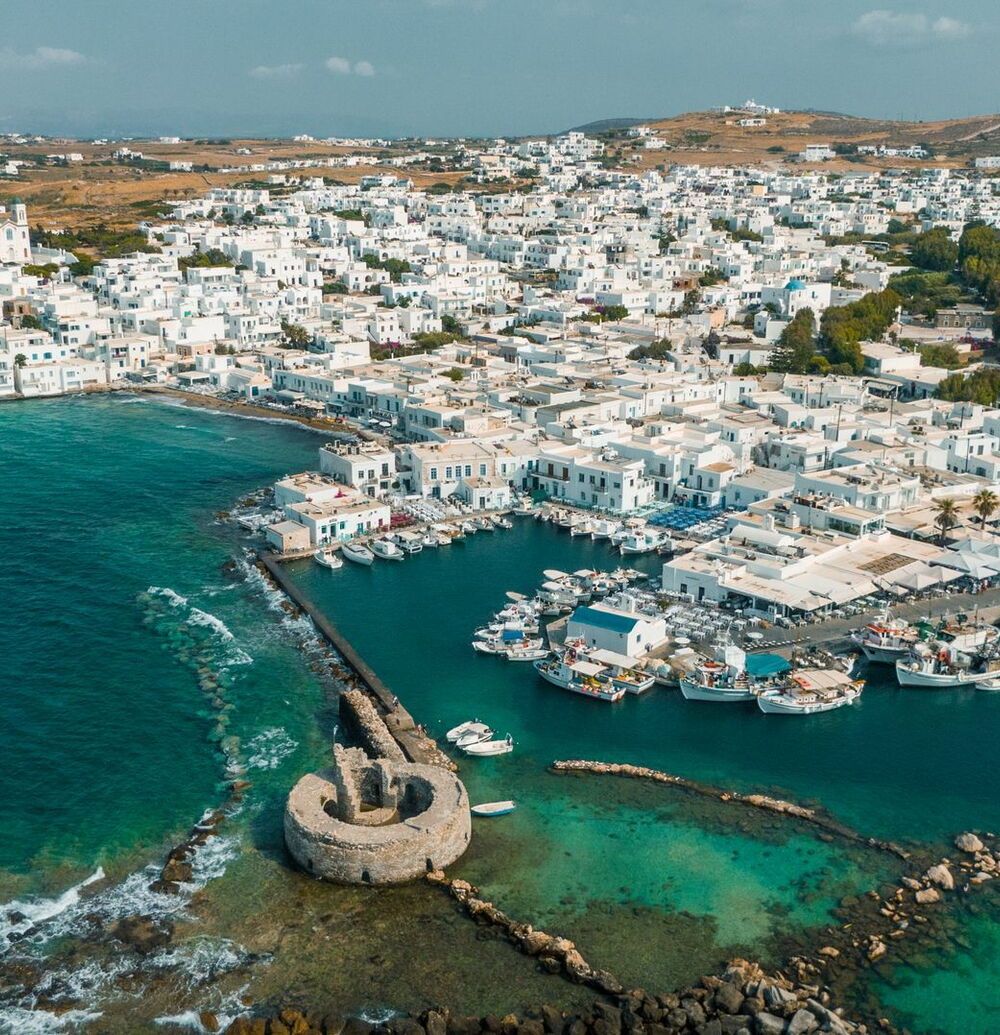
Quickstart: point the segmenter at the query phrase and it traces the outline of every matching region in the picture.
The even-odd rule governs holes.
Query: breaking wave
[[[247,753],[246,768],[267,770],[275,769],[298,747],[298,743],[291,738],[283,728],[272,728],[263,731],[248,742],[245,747]]]

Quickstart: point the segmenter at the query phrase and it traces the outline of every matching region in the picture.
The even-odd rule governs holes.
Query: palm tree
[[[958,509],[956,501],[950,498],[943,498],[934,502],[934,508],[937,512],[934,522],[939,528],[941,532],[941,539],[942,545],[947,534],[958,522]]]
[[[1000,507],[1000,498],[992,491],[988,489],[983,489],[974,496],[972,500],[973,508],[980,517],[983,530],[985,530],[985,523]]]

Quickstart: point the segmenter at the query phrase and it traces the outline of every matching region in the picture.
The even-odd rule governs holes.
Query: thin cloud
[[[274,65],[259,65],[251,69],[248,74],[253,78],[265,80],[282,79],[288,79],[296,77],[302,70],[304,66],[300,63],[289,63]]]
[[[353,75],[361,77],[372,77],[376,75],[376,70],[373,64],[367,60],[363,60],[352,63],[349,59],[339,56],[330,56],[325,63],[326,69],[333,74],[346,76]]]
[[[80,65],[86,61],[85,56],[79,52],[71,49],[46,46],[39,46],[33,51],[22,53],[9,48],[0,49],[0,68],[29,70]]]
[[[956,41],[966,38],[971,32],[971,28],[967,23],[945,16],[934,18],[922,13],[895,12],[884,9],[874,9],[860,16],[851,27],[851,33],[872,47],[904,47]]]

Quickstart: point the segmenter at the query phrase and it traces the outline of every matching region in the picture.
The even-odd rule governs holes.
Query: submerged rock
[[[146,915],[134,915],[121,919],[112,930],[113,936],[126,945],[143,955],[147,954],[168,944],[172,939],[174,932],[174,925],[171,921]]]
[[[947,865],[941,863],[929,868],[926,873],[926,878],[931,882],[946,890],[953,890],[955,886],[953,875]]]

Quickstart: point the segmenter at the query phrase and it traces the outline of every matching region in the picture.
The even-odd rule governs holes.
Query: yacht
[[[371,551],[377,556],[382,559],[400,561],[404,560],[405,555],[401,549],[395,543],[388,539],[376,539],[371,544]]]
[[[748,676],[745,669],[746,657],[742,649],[731,644],[720,648],[715,659],[706,659],[690,673],[681,677],[679,683],[682,694],[686,700],[722,702],[752,702],[757,696],[758,688]]]
[[[335,570],[343,567],[343,560],[332,551],[318,550],[312,555],[317,564],[332,570]]]
[[[848,674],[839,669],[825,668],[808,669],[804,668],[787,675],[784,687],[761,690],[757,695],[758,706],[762,712],[769,714],[806,715],[829,711],[852,704],[859,698],[864,687],[863,680],[852,680]]]
[[[375,556],[373,552],[368,547],[361,543],[344,543],[341,548],[341,552],[344,558],[358,564],[369,566],[373,563]]]
[[[568,650],[562,656],[549,660],[538,660],[533,663],[536,670],[543,679],[556,686],[595,699],[610,702],[620,701],[626,692],[623,687],[615,685],[607,675],[604,666],[580,659],[573,650]]]

